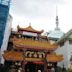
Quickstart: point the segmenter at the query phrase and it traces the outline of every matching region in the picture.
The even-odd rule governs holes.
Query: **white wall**
[[[11,31],[12,23],[12,18],[9,14],[8,18],[5,30],[4,35],[3,43],[1,47],[1,53],[0,51],[1,55],[0,53],[1,57],[1,63],[3,64],[4,63],[4,59],[3,59],[2,55],[5,49],[6,51],[8,43],[8,42]]]
[[[68,53],[69,41],[67,41],[63,44],[65,45],[61,47],[58,47],[58,49],[56,51],[57,54],[62,54],[64,58],[64,60],[58,63],[58,66],[63,67],[63,63],[64,65],[64,66],[67,70],[68,66]]]
[[[68,64],[70,65],[70,58],[72,54],[72,44],[69,44],[68,47]],[[71,66],[69,66],[69,67],[70,67]]]

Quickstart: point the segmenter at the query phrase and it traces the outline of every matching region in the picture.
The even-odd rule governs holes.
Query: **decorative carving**
[[[25,55],[26,57],[35,58],[39,58],[37,57],[41,58],[44,58],[45,56],[44,52],[38,52],[30,51],[26,51]]]

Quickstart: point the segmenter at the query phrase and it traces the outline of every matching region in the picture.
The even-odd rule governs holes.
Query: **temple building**
[[[15,70],[12,72],[51,72],[48,70],[51,70],[52,66],[55,70],[57,66],[57,63],[62,61],[63,59],[63,55],[57,55],[55,52],[55,51],[58,47],[58,45],[54,43],[55,44],[51,44],[47,36],[43,36],[41,35],[43,32],[43,30],[39,31],[32,28],[30,24],[27,28],[21,28],[18,24],[17,29],[17,31],[12,31],[10,37],[7,50],[3,52],[5,53],[3,55],[5,62],[5,66],[6,64],[9,68],[10,69]]]

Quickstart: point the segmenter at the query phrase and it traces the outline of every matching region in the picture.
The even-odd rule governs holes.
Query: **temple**
[[[29,26],[25,28],[21,28],[18,24],[17,29],[17,31],[12,31],[10,37],[7,50],[5,51],[4,52],[3,57],[5,61],[5,64],[9,66],[9,68],[15,70],[12,72],[50,72],[50,71],[53,66],[55,70],[57,66],[57,63],[63,60],[63,55],[57,55],[55,52],[55,51],[58,47],[58,45],[54,43],[53,44],[51,43],[50,42],[47,36],[40,35],[43,33],[43,30],[39,31],[32,28],[30,24]]]

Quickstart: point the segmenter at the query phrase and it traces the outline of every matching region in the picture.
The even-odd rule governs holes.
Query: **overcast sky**
[[[57,13],[59,17],[59,25],[60,29],[64,32],[66,32],[72,28],[72,0],[12,0],[11,6],[10,9],[10,13],[13,17],[13,21],[12,28],[13,28],[15,29],[17,25],[20,25],[22,27],[26,27],[30,24],[28,23],[31,23],[32,27],[38,30],[40,30],[44,29],[45,32],[47,32],[51,30],[54,30],[56,25],[55,26],[56,11],[56,4],[57,6]]]

